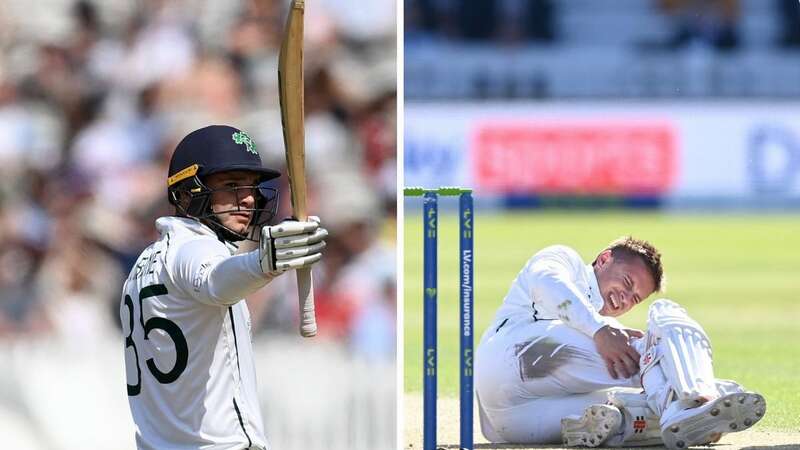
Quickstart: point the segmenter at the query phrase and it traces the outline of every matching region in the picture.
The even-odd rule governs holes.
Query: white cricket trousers
[[[527,443],[544,444],[561,442],[560,420],[567,415],[580,415],[590,404],[605,403],[609,388],[641,388],[638,374],[630,379],[614,379],[609,375],[605,363],[597,351],[593,339],[558,320],[536,320],[532,318],[506,319],[494,324],[484,333],[475,356],[475,382],[483,434],[490,442],[505,443]]]

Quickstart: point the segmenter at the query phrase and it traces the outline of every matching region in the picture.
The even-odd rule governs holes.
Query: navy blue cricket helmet
[[[261,226],[268,223],[275,215],[277,207],[277,190],[268,186],[266,182],[280,176],[280,172],[264,167],[252,139],[244,132],[234,127],[223,125],[212,125],[191,132],[180,141],[171,158],[168,174],[168,201],[175,206],[179,215],[196,219],[212,228],[220,239],[227,241],[256,240]],[[256,203],[253,209],[239,208],[235,211],[247,211],[252,213],[249,231],[246,235],[238,233],[222,225],[216,215],[234,210],[212,212],[211,207],[211,193],[223,190],[231,190],[235,192],[246,190],[256,192]],[[227,171],[246,171],[256,173],[260,175],[257,186],[241,186],[234,188],[211,190],[204,182],[209,175]]]

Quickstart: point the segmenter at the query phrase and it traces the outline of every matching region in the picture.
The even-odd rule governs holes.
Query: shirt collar
[[[604,301],[602,296],[594,269],[593,264],[586,264],[585,267],[587,278],[589,282],[589,288],[588,299],[591,305],[595,307],[598,312],[602,309]]]

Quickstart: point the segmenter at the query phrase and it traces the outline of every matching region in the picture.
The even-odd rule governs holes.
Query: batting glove
[[[297,269],[309,267],[321,259],[321,252],[326,246],[324,240],[328,234],[327,230],[321,226],[319,217],[309,216],[307,221],[287,220],[272,226],[264,226],[261,231],[260,248],[260,259],[262,271],[266,274],[275,276],[291,269]]]

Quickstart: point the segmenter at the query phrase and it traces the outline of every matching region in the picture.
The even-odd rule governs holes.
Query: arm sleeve
[[[174,283],[189,296],[205,304],[227,306],[238,302],[248,295],[253,293],[271,281],[272,277],[263,273],[260,266],[258,250],[232,256],[221,242],[208,239],[197,239],[185,243],[178,248],[174,256],[172,275]]]
[[[602,327],[606,325],[602,317],[576,285],[574,280],[576,269],[567,255],[560,252],[551,252],[534,259],[527,269],[529,278],[530,293],[537,308],[542,308],[553,316],[558,318],[568,325],[591,337]]]

